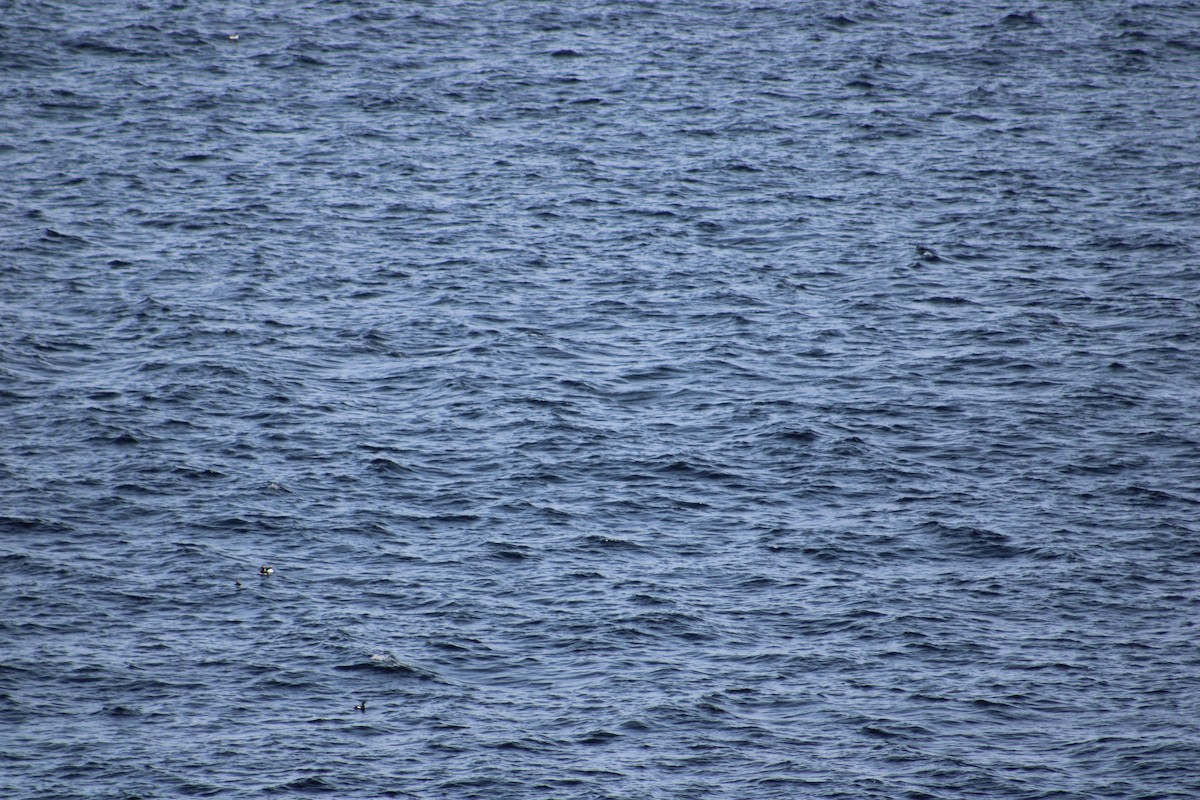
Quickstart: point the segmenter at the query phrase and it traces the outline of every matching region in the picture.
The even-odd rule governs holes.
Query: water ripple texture
[[[0,795],[13,799],[298,796],[600,800],[1188,798],[1200,797],[1200,186],[1197,155],[1200,6],[1193,0],[1135,3],[664,0],[180,3],[13,3],[0,12],[0,746]]]

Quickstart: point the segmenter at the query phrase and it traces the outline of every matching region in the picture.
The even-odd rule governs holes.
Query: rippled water
[[[0,9],[0,669],[0,793],[9,798],[256,797],[265,794],[438,798],[1193,798],[1200,795],[1200,601],[1200,262],[1200,4],[670,1],[80,4],[15,1]]]

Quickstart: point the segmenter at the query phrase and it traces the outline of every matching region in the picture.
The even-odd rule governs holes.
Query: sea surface
[[[0,19],[0,792],[6,800],[301,796],[509,800],[996,800],[1200,798],[1200,3],[700,0],[120,2],[2,0]]]

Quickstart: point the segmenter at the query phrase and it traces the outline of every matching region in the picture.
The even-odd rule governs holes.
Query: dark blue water
[[[0,788],[3,798],[337,797],[482,798],[990,798],[1196,798],[1200,792],[1200,6],[1196,2],[968,3],[742,1],[77,3],[8,1],[0,6]]]

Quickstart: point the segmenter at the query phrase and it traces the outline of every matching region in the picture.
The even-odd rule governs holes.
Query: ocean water
[[[295,796],[611,800],[726,798],[1077,800],[1200,797],[1200,4],[1190,0],[1003,3],[619,0],[458,2],[71,3],[10,0],[0,5],[0,797],[20,799]]]

